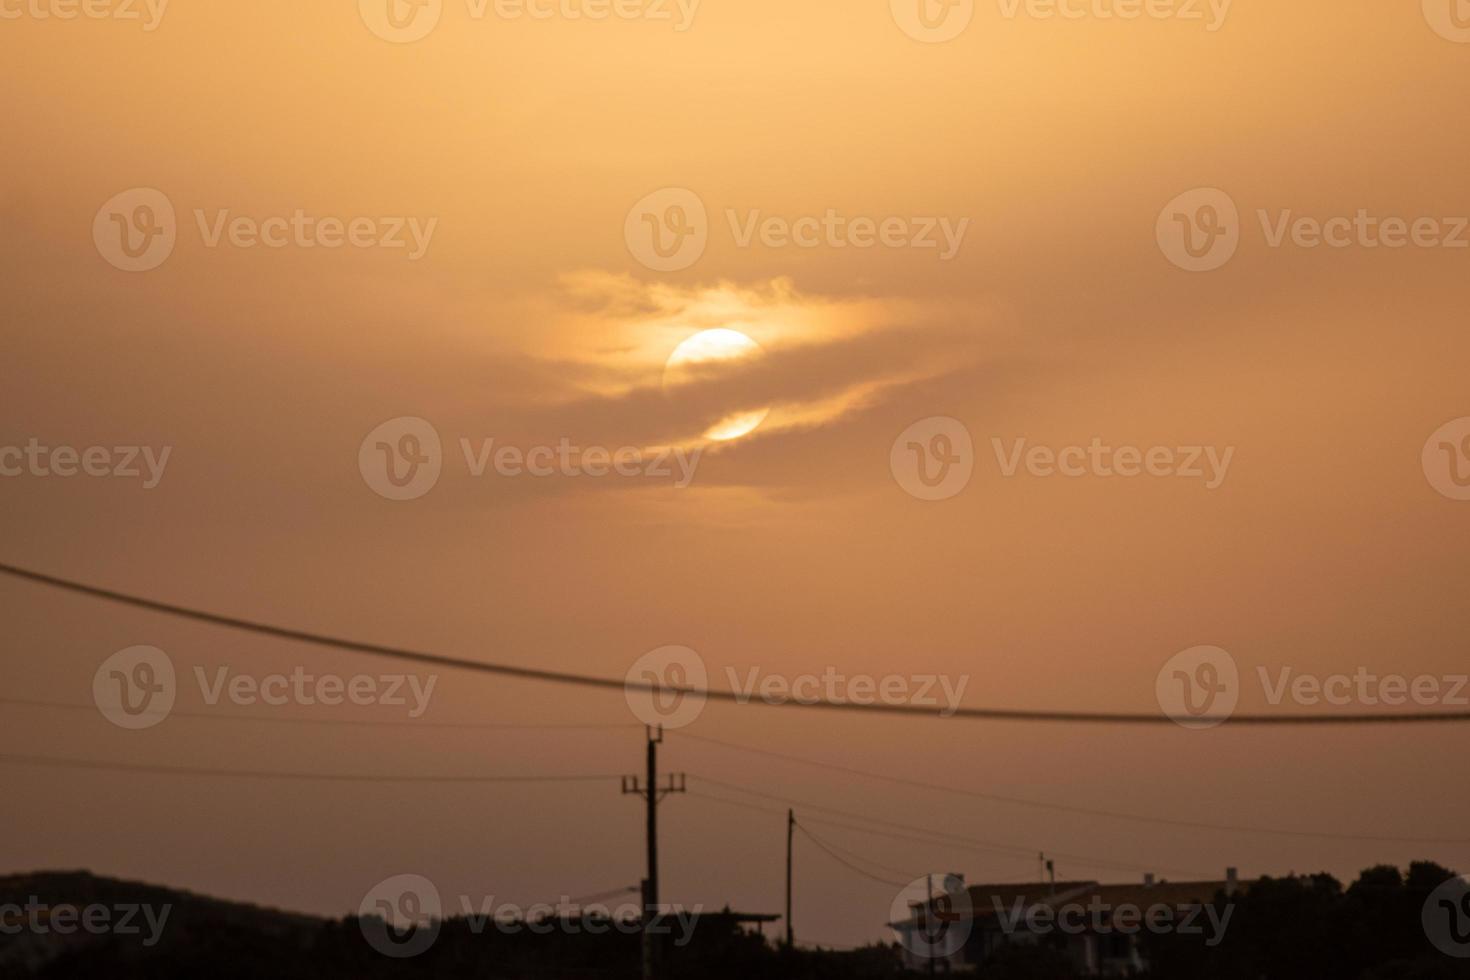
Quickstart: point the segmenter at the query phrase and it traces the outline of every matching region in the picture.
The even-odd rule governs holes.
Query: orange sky
[[[373,35],[350,3],[169,4],[155,31],[125,20],[48,20],[1,0],[0,73],[6,88],[0,444],[171,445],[169,470],[156,490],[113,479],[0,478],[5,561],[214,610],[469,657],[620,677],[643,652],[671,643],[697,649],[722,687],[726,671],[963,675],[973,706],[1153,712],[1155,674],[1173,654],[1204,643],[1229,649],[1245,671],[1463,673],[1468,504],[1435,494],[1419,463],[1429,433],[1469,411],[1466,249],[1271,248],[1256,212],[1449,218],[1470,213],[1465,171],[1470,47],[1436,35],[1416,3],[1236,1],[1219,31],[1188,20],[1043,19],[980,2],[966,31],[944,44],[912,40],[879,0],[702,0],[687,30],[652,20],[476,19],[456,0],[422,41],[397,45]],[[0,869],[80,867],[304,910],[342,914],[378,879],[412,870],[459,892],[523,901],[604,891],[641,875],[640,809],[611,785],[493,787],[272,783],[7,768],[12,815]],[[1457,728],[1190,731],[922,721],[711,705],[692,733],[990,793],[1193,820],[1399,837],[1461,837],[1469,793],[1446,748]],[[1132,879],[1148,869],[1354,872],[1370,863],[1432,858],[1466,871],[1470,848],[1302,839],[1157,828],[929,793],[763,759],[670,735],[669,768],[883,819],[1118,863],[1127,871],[1058,860],[1062,876]],[[5,751],[197,766],[438,773],[637,772],[641,734],[313,727],[175,718],[148,732],[122,732],[94,713],[3,708]],[[165,620],[0,581],[6,688],[13,696],[85,703],[97,665],[119,648],[150,643],[188,669],[380,671],[392,666]],[[785,819],[687,796],[664,805],[664,898],[780,912]],[[771,405],[755,434],[708,448],[688,488],[621,479],[470,478],[457,440],[689,447],[724,413]],[[1099,437],[1115,445],[1235,447],[1227,479],[1215,491],[1191,480],[1002,476],[991,439],[1065,447]],[[437,221],[421,259],[402,250],[209,247],[195,217],[292,215],[398,217]],[[621,696],[444,673],[430,721],[634,722]],[[822,215],[969,220],[960,249],[742,246],[728,217]],[[892,893],[809,848],[798,853],[797,932],[816,942],[879,938]],[[367,432],[399,415],[430,419],[447,446],[443,478],[423,499],[393,503],[367,489],[353,461]],[[1216,272],[1184,273],[1161,253],[1154,226],[1166,201],[1199,186],[1225,189],[1243,216],[1239,252]],[[929,504],[904,493],[888,467],[897,434],[932,415],[960,419],[975,440],[974,478],[958,496]],[[91,224],[106,200],[135,186],[160,189],[178,212],[177,247],[157,270],[127,274],[98,255]],[[654,272],[630,253],[623,230],[634,201],[667,186],[692,190],[708,210],[708,247],[689,268]],[[829,830],[831,840],[897,868],[1017,879],[1035,863]],[[714,326],[741,329],[765,351],[759,362],[664,391],[664,360],[688,336]],[[1241,710],[1272,711],[1256,686]]]

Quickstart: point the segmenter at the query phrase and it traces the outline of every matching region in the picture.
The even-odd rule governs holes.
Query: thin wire
[[[518,730],[568,730],[575,729],[602,730],[644,728],[640,723],[502,723],[409,721],[284,717],[178,710],[164,712],[144,712],[143,716],[156,713],[161,717],[174,717],[195,720],[248,722],[333,726],[362,726],[392,728]],[[0,698],[1,705],[96,712],[97,708],[95,704],[34,699]]]
[[[1056,851],[1047,851],[1048,856],[1062,858],[1073,864],[1113,871],[1151,871],[1185,875],[1203,879],[1209,878],[1211,874],[1195,869],[1183,869],[1165,866],[1135,864],[1111,861]],[[882,831],[824,819],[808,817],[807,822],[860,833],[980,853],[991,854],[991,849],[939,839],[927,838]],[[1008,858],[1030,864],[1036,860],[1036,850],[1025,854],[1017,853],[1002,855]],[[1029,874],[1015,879],[1017,881],[1035,881]]]
[[[488,776],[462,775],[446,776],[325,773],[267,770],[246,770],[138,764],[67,757],[37,756],[0,753],[0,764],[40,767],[114,771],[156,774],[235,778],[382,783],[534,783],[612,781],[621,779],[620,775],[570,775],[548,776],[522,775]]]
[[[973,839],[953,836],[910,825],[893,823],[829,807],[818,807],[813,804],[789,800],[792,805],[839,813],[892,826],[905,827],[929,836],[895,833],[832,820],[808,816],[803,818],[809,823],[885,838],[1003,857],[1029,863],[1035,860],[1037,850],[1017,846],[981,844]],[[1154,871],[1208,878],[1210,873],[1197,870],[1154,865],[1147,866],[1103,860],[1064,852],[1050,851],[1051,855],[1082,866],[1122,871]],[[785,817],[786,810],[690,790],[688,796]],[[1031,881],[1031,876],[1021,876],[1014,881]],[[994,883],[1010,883],[1008,879]]]
[[[934,831],[928,828],[886,820],[806,801],[796,800],[690,773],[691,778],[737,792],[825,812],[834,813],[866,822],[927,835],[931,838],[918,842],[974,851],[999,853],[1008,857],[1032,860],[1044,849],[1049,854],[1083,865],[1114,870],[1146,870],[1178,872],[1182,869],[1145,866],[1141,864],[1126,864],[1040,848],[1000,843]],[[1188,870],[1182,873],[1209,877],[1200,871]],[[875,834],[880,833],[860,827],[847,828]],[[833,821],[815,821],[835,825]]]
[[[282,639],[444,668],[459,669],[523,679],[596,688],[683,695],[744,704],[765,704],[740,692],[701,689],[548,670],[474,660],[346,639],[203,611],[98,587],[1,563],[0,573],[46,586],[172,616]],[[937,718],[941,717],[1032,722],[1127,725],[1174,725],[1175,721],[1161,713],[1122,713],[933,707],[909,704],[868,704],[821,700],[800,702],[788,701],[776,706]],[[1421,713],[1366,713],[1323,715],[1235,715],[1227,719],[1201,717],[1195,721],[1244,726],[1295,726],[1417,724],[1470,722],[1470,711]]]
[[[729,799],[688,789],[685,794],[690,797],[706,800],[757,811],[786,816],[786,811],[751,803]]]
[[[852,863],[831,849],[798,822],[796,827],[814,844],[840,864],[868,879],[889,886],[902,888],[912,883],[884,878],[872,874]]]
[[[721,740],[680,729],[669,734],[717,745],[725,748],[912,787],[1007,804],[1082,815],[1189,829],[1362,842],[1449,845],[1468,845],[1470,839],[1405,837],[1316,832],[1192,821],[1019,798],[927,782]]]
[[[863,863],[880,870],[905,876],[911,881],[922,878],[926,872],[915,872],[909,869],[897,868],[857,853],[834,843],[826,840],[828,846],[855,861]],[[797,820],[794,825],[803,830],[801,821]]]
[[[987,855],[998,853],[1004,857],[1019,861],[1032,862],[1038,852],[1033,850],[1011,852],[988,846],[977,846],[973,843],[955,843],[967,838],[938,839],[932,836],[925,837],[880,830],[821,818],[807,816],[802,818],[809,823],[885,838]],[[1210,874],[1196,869],[1183,869],[1165,866],[1131,864],[1107,861],[1073,854],[1051,851],[1052,855],[1081,866],[1116,871],[1152,871],[1186,875],[1202,879],[1210,878]],[[734,800],[689,789],[687,796],[751,810],[783,816],[787,811],[743,801]],[[1001,879],[987,876],[991,883],[1004,884],[1034,881],[1030,875],[1023,875]],[[919,833],[932,833],[922,828],[913,827]],[[790,801],[793,805],[812,806]]]
[[[813,817],[803,817],[807,822],[887,838],[979,853],[991,853],[991,849],[954,844],[948,841],[889,832]],[[700,792],[696,790],[689,790],[686,794],[690,797],[785,817],[788,811]],[[1034,854],[1028,852],[1026,855],[1005,853],[1005,857],[1029,861],[1034,860]],[[1135,870],[1130,866],[1123,870]],[[1176,870],[1160,868],[1155,870]]]
[[[893,822],[850,811],[802,800],[777,795],[704,776],[690,773],[689,777],[711,785],[765,799],[786,803],[794,807],[800,807],[839,815],[884,826],[928,834],[938,838],[946,838],[985,848],[1011,856],[1023,855],[1032,857],[1039,852],[1038,848],[992,842],[950,835],[909,824]],[[939,840],[932,843],[948,843],[950,840]]]

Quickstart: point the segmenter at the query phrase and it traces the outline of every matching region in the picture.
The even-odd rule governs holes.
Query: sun
[[[725,328],[704,330],[690,337],[677,346],[666,362],[663,382],[666,391],[692,380],[693,368],[697,366],[754,359],[759,357],[764,353],[762,348],[748,336],[736,330]],[[719,420],[704,433],[704,438],[720,441],[732,440],[753,432],[764,420],[769,412],[769,406],[733,413]]]

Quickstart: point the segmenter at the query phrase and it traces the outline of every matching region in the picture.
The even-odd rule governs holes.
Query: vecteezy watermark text
[[[261,217],[239,214],[229,209],[195,209],[192,215],[203,247],[213,250],[226,248],[241,249],[379,249],[403,252],[408,260],[416,261],[428,253],[439,219],[408,216],[337,216],[313,214],[299,207],[287,213]],[[173,203],[163,192],[152,188],[133,188],[115,195],[100,208],[93,221],[93,240],[98,251],[109,264],[126,272],[146,272],[157,268],[169,259],[178,241],[179,223]]]
[[[1290,666],[1272,668],[1258,666],[1254,675],[1265,701],[1274,707],[1287,703],[1306,708],[1331,707],[1470,707],[1470,674],[1422,674],[1378,673],[1363,665],[1353,671],[1324,674],[1301,672]],[[1178,653],[1161,668],[1156,679],[1156,696],[1164,713],[1185,728],[1209,728],[1225,723],[1234,713],[1242,694],[1242,675],[1235,658],[1221,647],[1199,646]]]
[[[492,471],[500,477],[565,478],[595,478],[618,477],[667,482],[677,489],[685,489],[692,483],[704,449],[669,446],[653,447],[580,445],[565,437],[556,443],[527,446],[499,444],[495,438],[460,438],[459,447],[469,476],[480,479]],[[367,486],[386,499],[401,501],[421,498],[436,486],[444,467],[444,451],[437,429],[424,419],[406,416],[391,419],[374,428],[359,445],[358,469]]]
[[[1409,248],[1459,250],[1470,249],[1470,216],[1406,216],[1376,213],[1361,207],[1350,213],[1323,217],[1299,214],[1290,208],[1257,209],[1256,216],[1264,243],[1269,248],[1394,250]],[[1160,249],[1170,262],[1188,272],[1206,272],[1220,269],[1234,257],[1242,242],[1244,228],[1237,204],[1229,194],[1217,188],[1204,187],[1188,191],[1171,200],[1161,211],[1156,222],[1156,237]]]
[[[99,478],[141,479],[143,488],[151,490],[157,487],[163,478],[172,450],[171,446],[156,448],[149,446],[104,446],[96,445],[80,448],[68,445],[48,446],[35,437],[31,437],[24,446],[0,446],[0,477],[71,478],[81,476]]]
[[[416,261],[428,252],[439,218],[421,219],[413,216],[355,217],[347,219],[312,215],[299,208],[289,214],[258,218],[247,215],[233,215],[229,209],[218,209],[212,212],[197,208],[193,213],[202,240],[207,248],[219,248],[223,244],[242,249],[260,247],[279,249],[288,247],[336,249],[346,246],[357,248],[407,249],[406,259]]]
[[[701,0],[463,0],[465,15],[472,21],[482,21],[491,16],[504,21],[538,21],[599,22],[611,20],[638,21],[672,25],[675,32],[682,33],[692,28]],[[363,22],[374,35],[393,43],[412,43],[426,38],[439,26],[446,5],[445,0],[359,0],[359,12]]]
[[[555,445],[540,445],[526,448],[510,445],[495,446],[495,438],[484,438],[475,446],[470,439],[460,439],[460,445],[471,476],[482,477],[490,466],[499,476],[512,477],[524,475],[541,478],[555,476],[578,477],[583,475],[596,478],[612,475],[635,478],[672,479],[675,487],[683,489],[692,482],[702,451],[698,448],[686,450],[681,447],[660,447],[648,449],[630,446],[613,449],[600,446],[577,446],[564,437]]]
[[[1008,908],[999,896],[991,896],[995,913],[1003,931],[1010,935],[1023,925],[1027,933],[1040,936],[1056,933],[1067,935],[1136,935],[1142,932],[1154,934],[1207,935],[1205,946],[1216,947],[1222,942],[1234,911],[1234,904],[1226,904],[1222,910],[1211,904],[1177,906],[1161,902],[1144,907],[1131,903],[1111,904],[1095,892],[1086,903],[1070,902],[1057,905],[1046,903],[1027,904],[1023,898],[1017,898]]]
[[[554,933],[601,935],[613,931],[628,935],[646,932],[655,935],[672,936],[675,947],[685,947],[692,939],[702,907],[674,909],[642,906],[628,901],[612,907],[604,903],[576,903],[566,896],[555,902],[524,906],[488,895],[478,897],[463,894],[458,897],[458,912],[474,936],[490,931],[510,935],[526,932],[540,936]],[[376,951],[394,958],[408,958],[425,952],[436,940],[444,914],[444,901],[435,883],[421,875],[402,873],[379,882],[366,893],[359,905],[359,925],[365,939]]]
[[[216,707],[223,701],[242,707],[262,705],[273,708],[290,705],[335,707],[344,705],[406,708],[409,719],[419,719],[426,713],[438,680],[437,675],[420,676],[415,674],[342,675],[310,672],[298,665],[289,671],[261,675],[241,673],[226,665],[209,670],[196,665],[191,671],[205,706]],[[105,660],[93,676],[93,699],[101,714],[116,726],[132,730],[146,729],[164,721],[174,708],[178,693],[177,673],[170,656],[153,646],[136,646],[120,650]]]
[[[1057,475],[1074,478],[1085,477],[1169,477],[1202,480],[1206,489],[1215,490],[1224,483],[1236,448],[1198,445],[1137,447],[1133,446],[1112,447],[1098,437],[1094,437],[1088,445],[1074,445],[1057,448],[1041,445],[1031,445],[1025,437],[1011,440],[1009,446],[1001,438],[992,438],[992,446],[1002,476],[1014,477],[1023,467],[1028,474],[1038,477]]]
[[[148,929],[141,945],[151,948],[159,942],[173,906],[166,903],[160,906],[135,903],[119,903],[111,905],[96,903],[79,906],[67,903],[55,904],[44,903],[32,895],[24,906],[14,903],[0,904],[0,935],[14,936],[26,932],[37,935],[73,935],[80,931],[92,935],[136,936],[143,935],[143,926]]]
[[[886,675],[879,677],[863,674],[850,675],[828,665],[821,674],[806,673],[794,676],[763,672],[760,667],[750,667],[743,676],[733,667],[725,668],[726,679],[738,703],[747,704],[754,700],[773,705],[792,703],[810,705],[824,702],[858,705],[908,705],[935,708],[939,717],[951,717],[960,707],[969,678],[966,674],[955,678],[942,674]]]
[[[1207,32],[1214,33],[1224,26],[1234,0],[996,0],[1002,16],[1010,20],[1023,16],[1039,20],[1097,20],[1101,21],[1172,20],[1203,25]]]
[[[940,261],[949,261],[959,253],[970,223],[969,217],[854,215],[827,208],[823,213],[792,216],[767,214],[761,209],[726,209],[724,213],[731,239],[737,248],[864,250],[875,248],[933,250]],[[652,192],[636,202],[625,217],[624,240],[631,255],[644,266],[659,272],[679,271],[693,266],[705,252],[711,232],[707,210],[702,199],[688,188],[670,187]]]
[[[109,20],[140,23],[144,32],[153,32],[159,27],[171,0],[0,0],[0,20],[17,20],[21,19],[71,21],[80,18],[91,20]]]
[[[1114,445],[1096,436],[1085,444],[1054,446],[1032,443],[1029,439],[992,437],[991,446],[1000,476],[1012,479],[1023,472],[1032,477],[1127,479],[1146,477],[1197,480],[1208,490],[1217,490],[1225,481],[1236,452],[1234,446],[1192,445]],[[928,502],[947,499],[960,493],[970,481],[975,463],[975,448],[967,426],[951,417],[937,416],[917,421],[901,432],[890,448],[890,469],[897,483],[911,495]]]
[[[820,673],[782,674],[767,672],[757,665],[742,671],[730,666],[723,669],[730,694],[737,703],[794,704],[908,705],[933,709],[938,717],[952,717],[960,708],[970,677],[926,673],[875,675],[845,672],[832,665]],[[638,657],[625,674],[625,696],[632,713],[645,724],[673,730],[689,725],[699,717],[707,701],[709,671],[701,655],[685,646],[664,646]]]
[[[1204,25],[1206,32],[1215,33],[1224,26],[1234,0],[994,0],[999,16],[1007,20],[1068,21],[1127,22],[1143,20],[1174,21],[1191,25]],[[978,0],[890,0],[891,12],[896,25],[911,38],[926,43],[941,43],[953,40],[966,31],[975,15]]]

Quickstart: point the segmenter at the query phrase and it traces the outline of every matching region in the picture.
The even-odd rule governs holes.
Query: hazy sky
[[[1218,645],[1241,665],[1241,711],[1332,711],[1268,702],[1255,673],[1463,675],[1470,504],[1435,492],[1420,457],[1432,432],[1470,413],[1467,248],[1271,245],[1282,216],[1434,219],[1450,239],[1470,204],[1465,174],[1470,48],[1411,1],[1234,2],[1224,20],[1101,18],[1090,0],[1074,20],[978,1],[967,29],[942,44],[911,37],[881,0],[707,0],[669,19],[508,18],[445,0],[435,29],[411,44],[380,38],[354,2],[169,3],[158,21],[40,18],[57,0],[0,0],[6,177],[0,184],[1,445],[171,447],[160,482],[23,472],[0,479],[3,561],[207,609],[466,657],[620,678],[647,650],[681,644],[700,653],[717,688],[736,672],[965,677],[967,706],[1155,712],[1158,671],[1180,650]],[[430,877],[443,892],[527,902],[635,884],[644,864],[640,805],[608,784],[416,785],[256,781],[4,766],[9,821],[0,870],[80,867],[295,909],[345,914],[377,880],[408,871]],[[165,619],[0,580],[8,696],[90,705],[94,672],[113,652],[142,643],[167,651],[182,679],[177,718],[128,732],[93,711],[0,705],[5,752],[183,766],[394,774],[632,774],[642,767],[642,731],[621,695],[441,671],[424,722],[627,724],[621,730],[481,730],[230,722],[228,715],[398,722],[400,708],[208,706],[192,672],[380,674],[402,666]],[[690,733],[1003,796],[1195,821],[1385,837],[1462,838],[1469,799],[1453,727],[1270,730],[1035,726],[709,705]],[[1334,871],[1421,858],[1470,869],[1470,846],[1327,840],[1160,827],[935,793],[729,750],[670,733],[663,759],[696,789],[776,811],[750,811],[690,793],[662,806],[665,900],[781,912],[786,803],[711,786],[700,777],[869,817],[1106,862],[1057,859],[1067,879]],[[459,440],[500,445],[702,449],[689,486],[658,478],[470,475]],[[1223,479],[1005,474],[994,445],[1087,446],[1233,448]],[[798,938],[835,944],[880,938],[894,891],[797,842]],[[426,419],[444,444],[439,482],[418,500],[387,500],[364,481],[358,451],[374,427],[401,416]],[[974,440],[969,485],[940,502],[907,493],[889,458],[901,432],[933,416],[956,419]],[[1237,208],[1238,251],[1212,272],[1179,269],[1156,233],[1166,204],[1195,188],[1219,188]],[[1035,858],[908,842],[827,826],[823,838],[890,868],[1002,881],[1034,874]],[[93,240],[115,194],[154,188],[175,210],[173,254],[150,272],[120,270]],[[403,229],[404,248],[209,245],[220,221],[295,216]],[[703,204],[705,250],[689,267],[660,271],[641,260],[635,202],[668,187]],[[903,218],[903,242],[930,226],[938,247],[790,245],[747,229],[831,213],[846,221]],[[738,329],[765,353],[664,379],[672,351],[703,329]],[[700,436],[727,414],[771,408],[754,433],[714,445]]]

